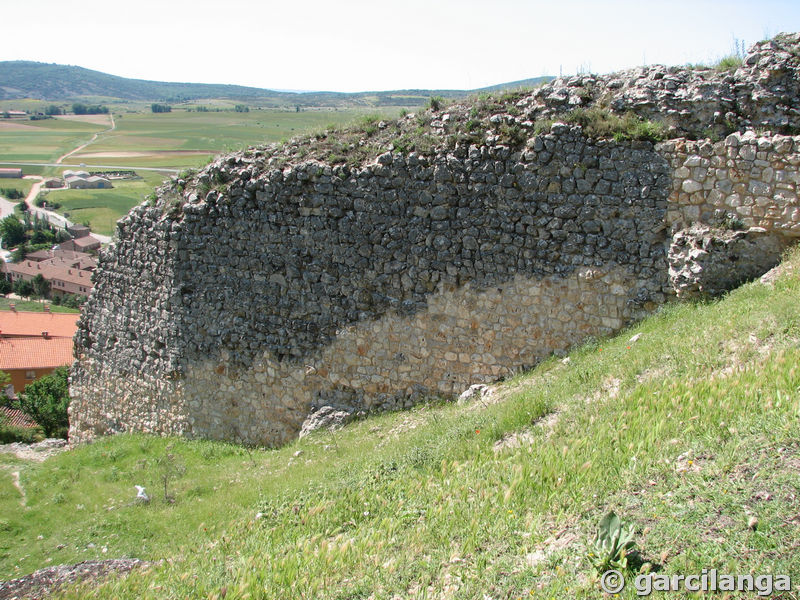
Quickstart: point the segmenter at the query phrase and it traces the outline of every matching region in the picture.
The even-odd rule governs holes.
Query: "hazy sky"
[[[575,73],[579,69],[604,72],[645,64],[712,61],[731,52],[735,38],[750,44],[783,31],[800,31],[800,0],[711,1],[562,0],[555,2],[528,0],[405,0],[284,0],[280,2],[249,0],[28,0],[6,6],[5,15],[20,13],[5,24],[0,42],[0,60],[32,60],[77,65],[121,76],[156,80],[238,84],[279,89],[357,91],[408,88],[444,88],[469,89],[537,76]]]

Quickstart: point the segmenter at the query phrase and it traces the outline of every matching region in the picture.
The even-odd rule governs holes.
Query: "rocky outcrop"
[[[120,558],[94,561],[86,561],[70,565],[60,565],[41,569],[23,577],[6,581],[0,581],[0,600],[13,600],[45,598],[57,593],[61,587],[79,582],[93,582],[112,575],[124,575],[138,568],[145,568],[151,564],[138,559]]]
[[[534,118],[553,115],[550,95],[577,87],[563,80],[539,91],[497,103],[484,101],[375,126],[375,133],[363,132],[363,145],[377,151],[356,165],[332,156],[330,163],[319,159],[332,149],[328,137],[245,151],[218,159],[191,178],[175,180],[160,190],[156,203],[137,207],[119,224],[116,244],[101,254],[94,289],[80,320],[71,387],[71,438],[76,441],[115,431],[136,430],[235,440],[255,444],[280,444],[296,436],[313,410],[356,412],[402,408],[429,396],[455,397],[466,387],[506,377],[591,336],[604,336],[647,314],[673,295],[667,251],[673,234],[698,222],[759,228],[785,239],[800,233],[797,193],[800,138],[776,134],[735,133],[720,141],[675,139],[660,143],[589,138],[581,128],[556,121],[537,136]],[[784,58],[781,48],[798,40],[786,36],[773,49],[757,46],[734,75],[699,72],[673,87],[662,77],[595,78],[596,85],[646,116],[678,117],[678,130],[694,131],[720,99],[696,97],[702,82],[732,86],[741,126],[767,122],[792,128],[794,115],[777,89],[796,90],[795,54]],[[758,254],[737,237],[721,244],[690,241],[679,233],[673,253],[673,282],[679,290],[707,290],[760,273],[718,267],[733,256]],[[438,141],[425,151],[409,151],[409,135],[424,122]],[[777,63],[786,68],[767,77],[758,75],[762,58],[769,74]],[[638,102],[636,90],[648,90],[652,101]]]
[[[713,228],[703,225],[696,225],[686,230],[681,230],[673,236],[669,252],[669,272],[670,282],[678,297],[685,298],[693,297],[716,296],[732,289],[747,281],[757,278],[777,265],[786,247],[786,239],[779,235],[770,234],[759,228],[752,228],[746,231]]]

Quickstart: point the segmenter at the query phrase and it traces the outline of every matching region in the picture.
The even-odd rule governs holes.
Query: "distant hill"
[[[262,104],[279,106],[298,105],[304,107],[323,106],[374,105],[416,106],[425,103],[429,97],[435,95],[450,98],[461,97],[480,90],[404,90],[354,93],[320,92],[291,92],[233,85],[163,82],[125,78],[79,67],[28,61],[0,61],[0,100],[11,100],[29,98],[50,101],[63,101],[90,98],[104,98],[126,101],[157,101],[176,102],[201,99],[222,99],[258,102]],[[553,79],[547,76],[489,87],[483,90],[491,91],[535,85]]]

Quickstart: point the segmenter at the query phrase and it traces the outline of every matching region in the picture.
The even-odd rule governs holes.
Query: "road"
[[[28,195],[25,200],[31,215],[38,215],[40,219],[44,219],[54,226],[64,229],[74,224],[72,222],[56,212],[35,206],[35,201],[44,183],[43,177],[37,176],[33,176],[29,175],[24,178],[39,180],[32,186]],[[111,237],[93,232],[92,235],[103,243],[110,243]]]
[[[13,213],[16,203],[12,202],[1,196],[0,197],[0,219],[4,218],[8,216]]]
[[[0,196],[0,220],[8,216],[13,213],[16,203],[10,201]],[[0,248],[0,259],[5,262],[9,260],[11,253],[7,250]]]
[[[179,169],[156,167],[128,166],[120,165],[81,164],[76,165],[57,163],[11,162],[2,161],[1,165],[24,166],[64,167],[69,166],[80,167],[81,169],[92,168],[114,169],[123,170],[137,170],[155,172],[159,172],[169,174],[179,174],[183,169]]]

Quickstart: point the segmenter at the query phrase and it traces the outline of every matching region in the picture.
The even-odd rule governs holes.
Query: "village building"
[[[74,252],[70,255],[60,255],[42,259],[42,254],[32,259],[28,258],[18,263],[6,263],[2,265],[2,269],[8,276],[12,283],[19,280],[32,280],[39,274],[51,284],[51,296],[55,297],[71,294],[87,296],[93,287],[91,277],[96,267],[96,260],[92,257],[79,252]]]
[[[27,415],[20,410],[11,408],[6,406],[0,406],[0,420],[6,425],[10,427],[28,429],[37,427],[37,424]],[[0,391],[10,397],[15,395],[12,384],[9,384],[5,390]]]
[[[92,175],[86,171],[82,171],[64,170],[63,175],[66,186],[71,189],[110,189],[114,187],[108,178]]]
[[[7,393],[14,394],[23,390],[25,386],[60,367],[70,365],[73,360],[73,347],[72,338],[77,328],[78,314],[25,312],[13,311],[0,311],[0,370],[9,374],[11,378],[11,388]]]
[[[78,238],[85,237],[90,235],[90,227],[80,224],[72,224],[66,228],[67,232],[74,238]]]
[[[0,178],[23,178],[23,173],[21,168],[0,168]]]
[[[44,331],[51,338],[67,338],[71,339],[75,332],[79,315],[75,313],[63,313],[18,311],[13,309],[9,311],[0,311],[0,338],[41,337]]]
[[[46,250],[39,250],[26,255],[26,260],[42,261],[54,258],[60,258],[64,260],[76,262],[81,261],[89,261],[85,264],[93,263],[96,266],[96,260],[91,254],[62,249],[59,245],[52,249]],[[93,270],[93,267],[86,267],[90,270]]]
[[[63,188],[65,184],[63,180],[59,178],[47,178],[44,183],[45,188],[52,189],[56,189]]]
[[[94,252],[100,249],[102,243],[98,239],[91,235],[87,235],[74,239],[68,240],[59,244],[59,248],[63,250],[69,250],[83,253],[90,252]]]
[[[42,336],[38,338],[0,338],[0,369],[10,375],[13,394],[23,391],[25,386],[42,377],[53,372],[58,367],[70,365],[73,360],[72,352],[73,343],[71,338],[54,338]]]

